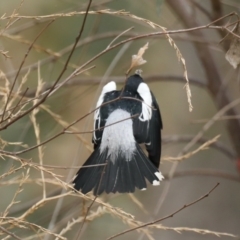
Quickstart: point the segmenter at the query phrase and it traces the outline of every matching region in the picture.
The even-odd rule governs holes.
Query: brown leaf
[[[239,25],[239,23],[234,31],[234,33],[238,35],[239,37],[234,37],[233,35],[233,38],[230,44],[230,47],[225,56],[226,60],[232,65],[235,70],[240,62],[240,29]]]
[[[137,54],[138,55],[132,55],[132,60],[131,65],[127,72],[127,74],[135,67],[137,67],[146,63],[147,61],[143,59],[143,55],[148,48],[148,42],[141,48],[140,48]]]

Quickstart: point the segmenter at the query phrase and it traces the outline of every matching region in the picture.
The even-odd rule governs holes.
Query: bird
[[[92,191],[95,196],[98,196],[104,192],[109,193],[132,193],[137,188],[145,191],[147,187],[146,178],[152,185],[157,186],[164,177],[158,169],[159,168],[161,153],[161,131],[163,127],[159,106],[154,95],[137,70],[134,75],[128,77],[124,86],[121,90],[117,90],[116,83],[112,81],[106,84],[103,88],[96,105],[96,109],[94,113],[94,128],[92,140],[95,149],[77,173],[72,182],[75,190],[85,194]],[[145,153],[140,144],[145,146],[148,156]]]

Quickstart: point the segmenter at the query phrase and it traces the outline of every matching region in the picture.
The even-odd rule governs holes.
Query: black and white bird
[[[160,163],[161,147],[161,136],[162,122],[158,103],[149,88],[140,75],[136,74],[129,77],[126,82],[125,87],[119,91],[116,90],[116,83],[112,81],[105,85],[98,100],[94,117],[94,129],[95,131],[93,135],[94,151],[83,165],[84,167],[78,171],[73,181],[74,188],[85,194],[93,190],[94,195],[99,195],[105,191],[107,193],[117,193],[134,192],[136,187],[141,190],[146,190],[146,179],[153,185],[159,185],[163,177],[161,173],[158,169]],[[146,155],[139,144],[144,144],[148,153],[148,158]],[[89,165],[101,165],[95,166],[86,167]]]

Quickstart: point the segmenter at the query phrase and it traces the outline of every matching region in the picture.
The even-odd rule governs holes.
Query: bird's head
[[[127,80],[125,87],[126,90],[138,91],[137,90],[140,84],[144,82],[141,76],[137,73],[134,73],[136,74],[130,76]]]

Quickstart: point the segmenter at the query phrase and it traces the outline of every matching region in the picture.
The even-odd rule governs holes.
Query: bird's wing
[[[140,105],[135,103],[134,113],[140,114],[138,118],[134,118],[133,122],[133,126],[134,134],[135,138],[138,143],[145,143],[146,148],[148,152],[148,156],[151,162],[157,167],[159,167],[161,151],[161,135],[162,123],[161,116],[158,104],[154,96],[146,84],[144,83],[138,89],[139,96],[137,97],[143,101]]]
[[[137,114],[138,114],[138,117],[134,118],[133,123],[133,129],[135,138],[138,143],[146,143],[148,140],[148,136],[150,120],[152,116],[152,109],[151,107],[152,103],[152,99],[151,92],[147,84],[142,82],[143,83],[140,83],[137,89],[136,94],[137,95],[133,96],[141,101],[132,100],[132,115]]]
[[[152,105],[154,109],[152,111],[152,117],[150,120],[149,125],[148,138],[146,142],[145,141],[146,148],[148,152],[148,156],[152,163],[158,168],[160,163],[161,149],[161,129],[163,128],[161,116],[158,104],[153,94],[151,92],[152,98]]]
[[[99,129],[105,126],[105,119],[102,118],[101,109],[102,109],[101,105],[105,102],[107,101],[106,98],[106,94],[116,90],[116,83],[113,81],[110,82],[104,86],[98,100],[96,106],[96,110],[94,113],[94,129],[92,142],[94,143],[94,149],[100,144],[102,136],[103,129]]]

